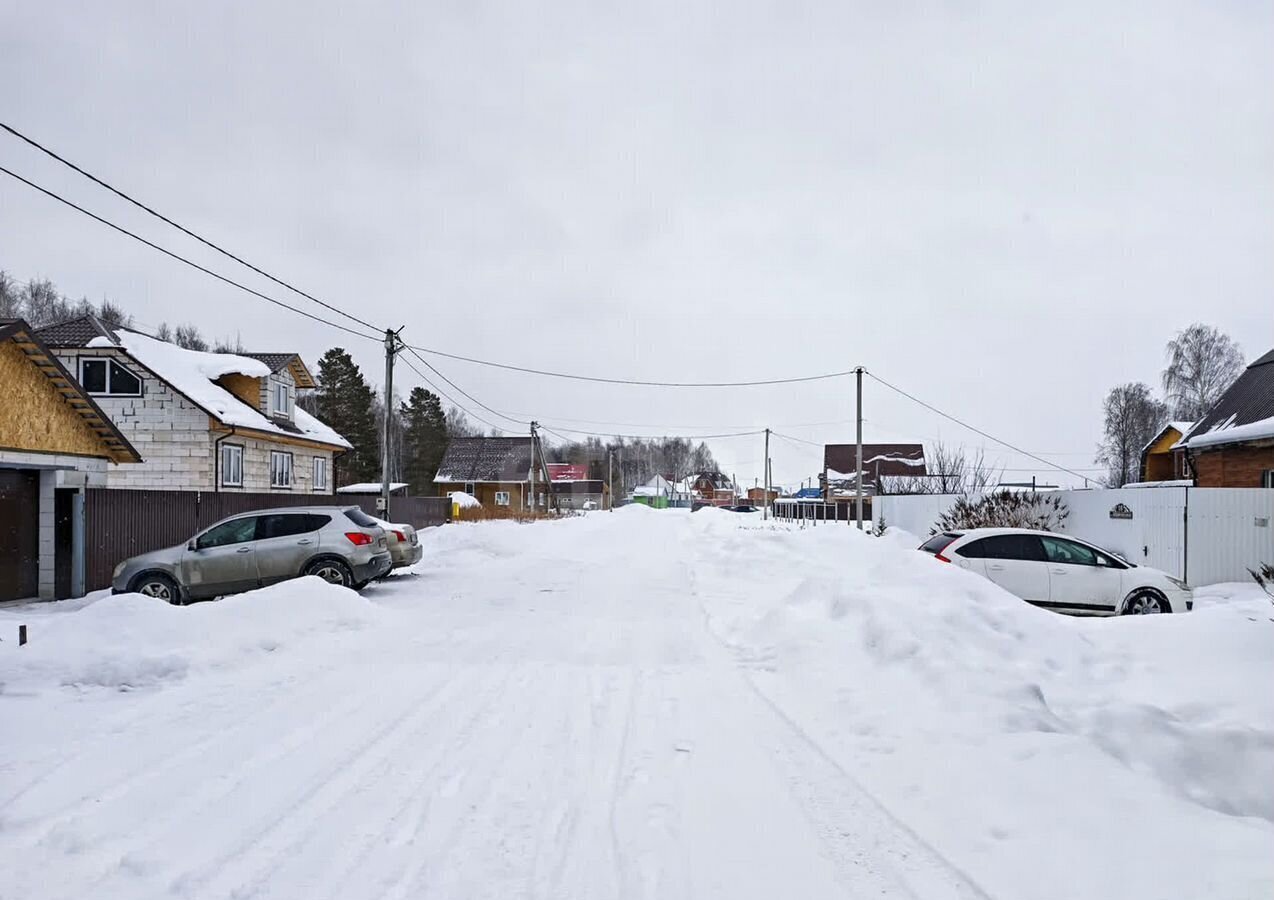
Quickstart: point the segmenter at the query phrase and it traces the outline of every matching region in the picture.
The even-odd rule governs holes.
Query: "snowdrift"
[[[728,548],[700,560],[696,585],[720,637],[731,647],[760,690],[825,746],[831,746],[880,800],[974,868],[1007,852],[1055,861],[1061,896],[1098,896],[1113,873],[1165,886],[1208,880],[1210,869],[1226,869],[1232,896],[1258,896],[1274,882],[1274,790],[1274,695],[1264,688],[1274,673],[1274,607],[1257,592],[1184,615],[1106,619],[1069,618],[1029,606],[988,581],[920,554],[903,535],[874,538],[843,526],[797,530],[711,518],[694,520],[706,546]],[[1029,881],[983,872],[1020,896],[1040,893]],[[1123,829],[1132,828],[1146,845],[1131,851],[1124,842]],[[1223,863],[1196,854],[1224,842]],[[1060,862],[1085,856],[1082,867]]]
[[[130,690],[182,679],[193,673],[238,667],[270,654],[284,653],[315,638],[363,628],[378,618],[380,612],[358,593],[309,577],[214,601],[179,608],[137,594],[109,595],[68,612],[31,616],[16,612],[4,618],[29,622],[32,642],[20,649],[8,641],[0,648],[0,692],[37,690],[63,686]]]

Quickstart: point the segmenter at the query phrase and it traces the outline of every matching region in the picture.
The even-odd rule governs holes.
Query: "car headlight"
[[[112,576],[112,581],[120,576],[124,569],[127,561],[123,561],[116,565],[113,571]]]
[[[1179,589],[1185,591],[1189,591],[1190,589],[1189,585],[1184,581],[1172,576],[1167,576],[1167,580]]]

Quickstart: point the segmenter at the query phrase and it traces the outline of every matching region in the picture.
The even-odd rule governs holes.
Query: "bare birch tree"
[[[1244,359],[1240,347],[1229,337],[1214,327],[1201,323],[1195,323],[1177,335],[1167,345],[1167,364],[1162,374],[1162,384],[1173,415],[1178,419],[1196,421],[1205,415],[1244,369]]]

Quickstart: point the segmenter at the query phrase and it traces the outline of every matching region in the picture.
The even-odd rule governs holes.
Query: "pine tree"
[[[408,483],[410,493],[419,496],[432,494],[433,481],[448,444],[448,422],[439,397],[421,387],[414,387],[411,392],[408,401],[400,405],[400,417],[403,424],[403,448],[404,480]]]
[[[337,458],[334,467],[337,486],[378,480],[380,476],[379,444],[373,411],[375,395],[349,354],[341,348],[331,348],[319,361],[319,386],[315,397],[318,417],[353,445],[353,449]]]

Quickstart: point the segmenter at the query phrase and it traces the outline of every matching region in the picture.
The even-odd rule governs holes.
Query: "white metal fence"
[[[1061,531],[1117,552],[1133,562],[1164,570],[1195,585],[1249,580],[1249,570],[1264,562],[1274,563],[1274,489],[1167,487],[1040,492],[1060,495],[1070,512]],[[940,515],[958,499],[955,495],[889,495],[875,498],[877,517],[883,516],[886,525],[899,527],[923,537],[928,535]]]

